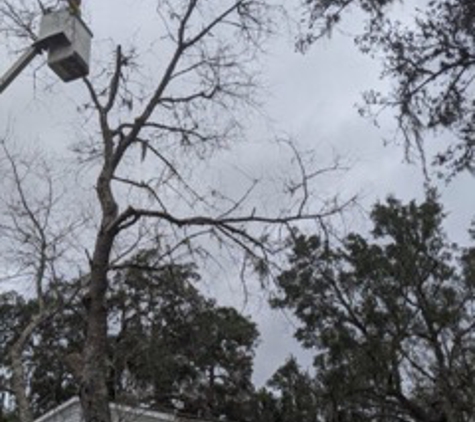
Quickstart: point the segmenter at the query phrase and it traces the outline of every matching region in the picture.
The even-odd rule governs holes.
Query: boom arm
[[[26,50],[14,64],[5,74],[4,76],[0,78],[0,95],[9,85],[21,72],[41,51],[36,45],[32,45]]]

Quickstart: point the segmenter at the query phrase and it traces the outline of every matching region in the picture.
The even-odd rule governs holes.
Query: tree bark
[[[107,262],[113,240],[101,233],[98,237],[92,264],[91,279],[88,294],[84,301],[87,312],[87,326],[86,339],[83,351],[81,384],[80,395],[85,422],[110,422],[110,416],[106,380],[107,360],[107,312],[105,300],[105,296],[107,289]]]
[[[9,356],[11,365],[12,377],[12,388],[18,407],[18,414],[21,422],[33,422],[33,414],[31,410],[30,403],[27,393],[27,379],[24,366],[23,357],[25,346],[30,339],[33,333],[44,320],[49,317],[51,311],[48,310],[42,307],[36,315],[35,314],[27,325],[21,332],[20,336],[13,344],[9,352]]]
[[[29,401],[26,392],[25,372],[24,370],[22,356],[23,346],[23,342],[17,342],[12,348],[10,354],[12,373],[12,389],[14,393],[18,408],[19,419],[23,422],[33,422],[33,416],[31,410]]]
[[[99,176],[96,190],[102,210],[102,224],[96,239],[91,265],[91,277],[88,291],[84,301],[87,317],[87,327],[86,338],[83,350],[80,395],[84,418],[85,422],[111,422],[107,384],[106,380],[107,370],[107,312],[106,295],[108,287],[108,274],[110,255],[115,237],[115,232],[109,229],[117,216],[117,205],[111,187],[112,171],[109,170],[109,162],[106,158],[103,170]]]

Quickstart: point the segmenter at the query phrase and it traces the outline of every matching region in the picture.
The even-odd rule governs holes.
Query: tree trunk
[[[106,381],[107,365],[107,322],[106,293],[108,285],[107,272],[109,256],[113,241],[113,237],[102,232],[98,236],[92,262],[91,277],[88,294],[84,299],[84,303],[87,313],[87,330],[82,359],[82,367],[80,396],[85,422],[111,422],[107,385]]]
[[[22,349],[17,350],[17,343],[11,350],[10,354],[12,373],[12,389],[14,393],[18,408],[19,419],[23,422],[33,422],[33,416],[31,410],[29,401],[26,394],[25,377],[21,353]]]
[[[107,384],[107,313],[106,295],[108,287],[108,272],[110,255],[116,233],[108,229],[117,216],[117,205],[111,187],[112,172],[110,168],[110,161],[106,159],[103,170],[98,179],[96,191],[102,210],[102,224],[96,239],[91,265],[91,278],[88,292],[84,300],[87,316],[87,329],[82,358],[82,372],[80,382],[81,386],[80,393],[82,408],[85,422],[111,422]]]
[[[19,337],[11,347],[9,351],[9,356],[11,364],[12,376],[12,389],[17,403],[19,416],[21,422],[33,422],[33,416],[27,394],[27,383],[22,359],[25,345],[26,345],[35,329],[48,317],[49,313],[43,308],[33,317],[25,328],[23,328]]]

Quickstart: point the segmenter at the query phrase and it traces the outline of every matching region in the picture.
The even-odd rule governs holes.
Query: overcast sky
[[[267,120],[265,124],[255,122],[251,132],[256,140],[264,139],[266,135],[284,133],[291,137],[302,150],[312,150],[323,165],[329,162],[335,154],[341,155],[350,169],[322,182],[322,193],[338,192],[347,197],[359,193],[359,203],[367,209],[377,200],[391,194],[403,199],[421,198],[423,191],[423,179],[421,170],[404,162],[403,148],[397,144],[383,145],[383,139],[392,137],[390,116],[385,117],[381,128],[377,128],[359,116],[355,104],[361,102],[361,94],[366,88],[384,88],[386,83],[379,80],[379,67],[377,62],[360,54],[354,46],[351,35],[358,27],[357,22],[346,27],[346,34],[336,32],[332,39],[324,39],[304,55],[295,52],[292,33],[286,32],[266,45],[267,54],[261,60],[266,90],[262,97]],[[60,84],[44,65],[44,58],[38,58],[0,98],[0,133],[8,133],[20,149],[37,149],[50,157],[62,156],[70,145],[70,140],[85,136],[77,118],[76,108],[85,97],[84,87],[79,81],[68,85]],[[152,0],[103,0],[99,2],[84,0],[84,18],[90,25],[95,35],[93,47],[93,64],[111,59],[114,44],[133,41],[142,45],[157,41],[159,29],[149,21],[154,9]],[[251,288],[251,301],[244,303],[240,286],[229,282],[209,288],[210,292],[221,297],[224,303],[234,303],[247,314],[251,314],[259,324],[262,335],[262,341],[256,359],[255,381],[261,385],[290,353],[298,355],[304,366],[310,363],[309,355],[301,351],[291,337],[293,325],[285,316],[269,311],[265,302],[265,295]],[[471,191],[472,175],[463,175],[447,186],[439,184],[448,213],[447,228],[454,238],[464,242],[475,202],[475,196],[466,194]],[[222,163],[233,164],[234,158],[240,168],[250,172],[271,171],[274,165],[265,145],[255,142],[222,154],[222,161],[214,164],[221,177],[225,179]],[[0,71],[5,70],[15,55],[0,50]],[[350,229],[363,227],[361,214],[355,214],[354,219],[349,218]],[[234,173],[230,172],[227,188],[232,190]]]

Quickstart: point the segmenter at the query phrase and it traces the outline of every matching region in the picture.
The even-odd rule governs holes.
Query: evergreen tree
[[[414,202],[405,205],[393,198],[374,207],[372,214],[374,228],[368,237],[353,233],[345,238],[341,246],[329,246],[317,236],[296,235],[289,269],[281,274],[278,281],[282,294],[272,302],[274,306],[291,309],[300,323],[296,335],[304,346],[315,351],[315,391],[322,403],[320,413],[327,421],[375,421],[454,422],[471,420],[475,417],[472,402],[475,391],[475,326],[472,312],[474,305],[473,249],[462,250],[448,241],[442,229],[444,213],[434,194],[430,193],[425,202],[419,205]]]
[[[143,271],[145,256],[139,256],[137,261],[132,263],[131,270],[119,272],[113,282],[109,309],[118,330],[111,344],[114,378],[114,394],[132,395],[134,400],[154,407],[165,406],[170,408],[177,407],[187,413],[202,416],[224,417],[238,421],[245,419],[245,409],[254,392],[251,380],[254,350],[257,344],[258,333],[256,325],[232,308],[220,307],[212,300],[204,298],[192,284],[200,277],[192,265],[168,265],[152,271]]]
[[[301,370],[295,358],[292,357],[287,360],[285,364],[278,369],[267,384],[274,393],[277,398],[276,402],[277,408],[278,421],[283,422],[301,421],[302,422],[319,422],[319,404],[315,393],[314,382],[311,376]]]
[[[218,306],[213,300],[205,298],[194,285],[199,279],[196,268],[189,264],[154,265],[155,251],[141,251],[122,269],[115,271],[108,297],[109,316],[108,369],[107,384],[111,400],[132,405],[148,406],[153,409],[174,410],[197,416],[217,417],[239,422],[250,420],[250,405],[254,391],[251,380],[254,351],[259,335],[255,324],[232,308]],[[25,365],[28,369],[29,397],[34,415],[40,415],[60,404],[78,393],[78,386],[74,374],[79,358],[75,351],[84,339],[85,326],[84,317],[87,299],[78,294],[73,301],[63,307],[38,329],[25,351]],[[35,307],[35,300],[26,301],[16,293],[0,294],[0,312],[2,324],[0,347],[5,346],[14,338],[15,330]],[[3,377],[0,390],[8,391],[9,362],[2,353],[0,360]]]

